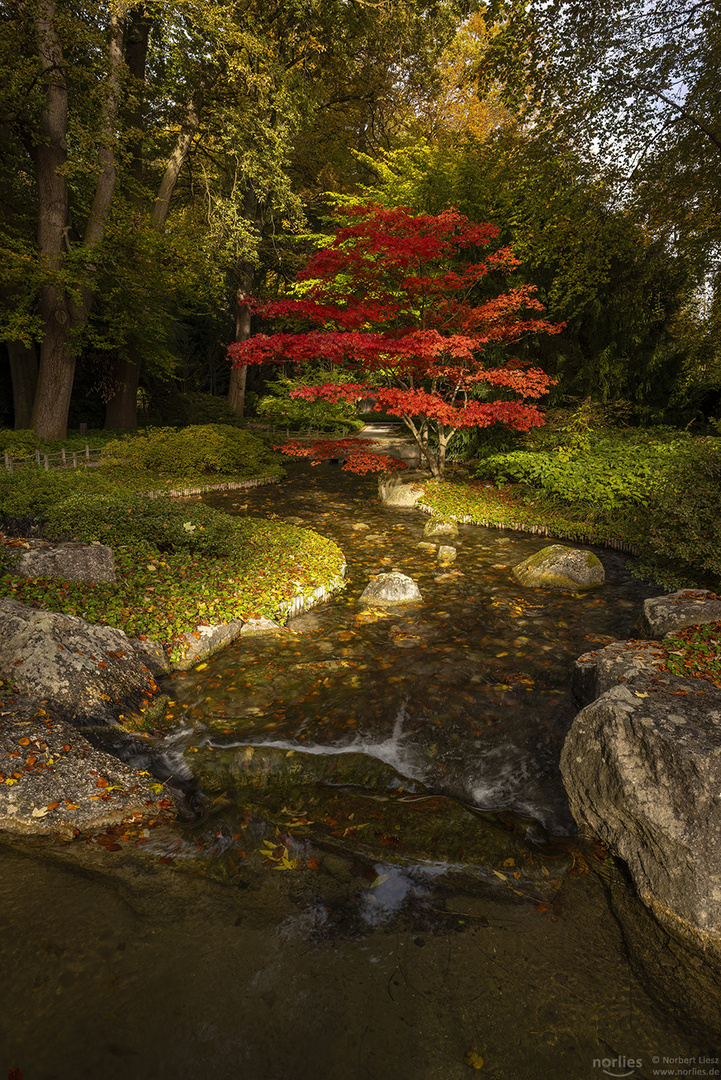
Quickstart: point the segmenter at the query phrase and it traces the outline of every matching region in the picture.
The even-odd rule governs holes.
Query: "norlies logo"
[[[623,1056],[611,1058],[593,1059],[592,1066],[599,1069],[609,1077],[620,1078],[632,1076],[636,1069],[642,1067],[642,1059],[627,1058]]]

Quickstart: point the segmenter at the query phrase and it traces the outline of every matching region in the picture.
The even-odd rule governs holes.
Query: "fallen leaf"
[[[376,887],[382,884],[389,879],[389,874],[381,874],[376,877],[370,884],[370,888]]]
[[[484,1062],[484,1060],[476,1051],[472,1050],[465,1055],[464,1061],[468,1066],[476,1070],[482,1069]]]

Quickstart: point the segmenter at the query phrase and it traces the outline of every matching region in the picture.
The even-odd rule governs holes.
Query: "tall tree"
[[[234,364],[325,361],[357,373],[362,382],[350,383],[329,377],[322,384],[302,386],[293,394],[311,399],[333,401],[371,397],[377,409],[402,418],[434,476],[443,476],[448,445],[458,430],[500,423],[523,430],[544,422],[538,409],[524,399],[537,399],[548,391],[551,380],[544,372],[507,357],[498,363],[497,352],[527,337],[561,330],[541,318],[533,287],[522,285],[497,295],[490,283],[517,267],[517,260],[503,248],[482,258],[481,251],[498,235],[494,225],[473,224],[453,210],[434,216],[413,214],[405,208],[388,210],[372,205],[345,208],[346,224],[336,229],[332,243],[312,256],[298,281],[308,283],[301,298],[265,303],[260,310],[264,317],[298,320],[321,329],[257,335],[228,349]],[[363,471],[368,469],[368,456],[363,454]]]

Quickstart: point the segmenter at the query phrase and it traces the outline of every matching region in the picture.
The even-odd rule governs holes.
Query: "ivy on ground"
[[[114,547],[117,582],[96,585],[51,579],[20,579],[7,574],[0,579],[0,593],[31,606],[80,616],[91,622],[119,627],[131,637],[143,636],[160,642],[171,651],[180,635],[193,632],[198,625],[249,619],[254,616],[279,617],[286,603],[329,582],[343,571],[344,555],[335,543],[310,531],[274,520],[241,519],[233,521],[233,536],[229,554],[221,558],[203,557],[184,548],[162,553],[145,540]]]

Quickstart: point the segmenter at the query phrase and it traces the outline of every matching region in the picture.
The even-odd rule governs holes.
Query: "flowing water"
[[[568,692],[570,667],[578,654],[630,633],[644,597],[656,591],[630,578],[623,556],[599,550],[608,584],[594,593],[573,596],[522,589],[509,576],[510,567],[549,542],[521,534],[461,525],[455,563],[441,569],[434,549],[420,547],[426,518],[416,511],[383,507],[373,481],[300,462],[281,485],[206,499],[229,512],[292,518],[337,541],[349,560],[344,591],[291,623],[284,634],[241,639],[201,668],[167,679],[168,707],[162,738],[136,740],[122,752],[139,765],[159,754],[195,812],[187,822],[152,830],[138,842],[59,846],[43,841],[8,841],[1,855],[0,938],[4,978],[0,999],[0,1068],[21,1068],[25,1080],[87,1077],[274,1080],[457,1080],[477,1073],[496,1078],[579,1080],[606,1075],[653,1076],[654,1057],[695,1056],[709,1049],[681,1030],[636,978],[607,899],[607,887],[627,888],[604,851],[575,839],[558,768],[559,751],[575,711]],[[385,613],[358,601],[370,576],[396,567],[417,580],[423,600]]]

